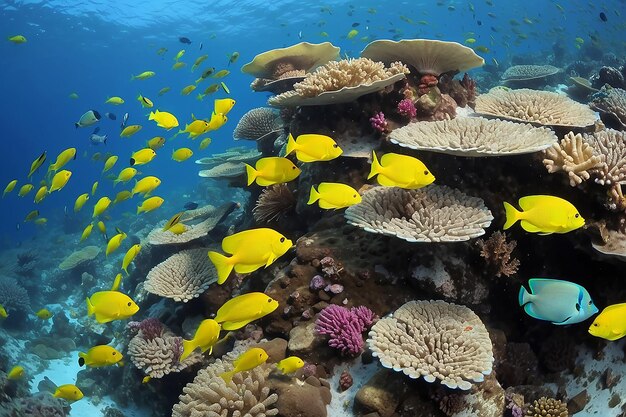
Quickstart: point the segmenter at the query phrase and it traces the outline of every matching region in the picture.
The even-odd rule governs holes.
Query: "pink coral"
[[[386,120],[385,116],[383,112],[379,112],[369,119],[369,120],[371,124],[372,128],[382,133],[386,131],[388,124]]]
[[[405,98],[398,103],[397,108],[398,113],[401,115],[412,119],[416,117],[417,111],[415,106],[412,100],[407,98]]]
[[[343,355],[350,356],[356,356],[361,352],[364,344],[362,334],[373,322],[376,318],[375,314],[368,308],[363,306],[350,309],[336,305],[330,305],[321,311],[316,323],[316,329],[318,333],[330,336],[328,345],[339,350]]]
[[[158,337],[162,336],[164,328],[163,324],[156,318],[149,318],[139,322],[135,321],[132,321],[127,324],[127,328],[134,334],[137,334],[140,330],[142,333],[142,335],[145,340],[153,340]]]

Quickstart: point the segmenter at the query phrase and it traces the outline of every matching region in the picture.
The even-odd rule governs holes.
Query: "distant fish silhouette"
[[[179,41],[182,43],[186,44],[190,44],[192,43],[190,39],[186,37],[179,37]]]
[[[185,209],[188,210],[193,210],[197,208],[198,206],[198,204],[194,202],[187,202],[184,206]]]

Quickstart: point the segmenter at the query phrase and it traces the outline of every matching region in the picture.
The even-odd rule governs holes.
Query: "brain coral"
[[[491,341],[488,332],[479,318],[473,311],[466,307],[438,300],[436,301],[410,301],[395,311],[391,317],[386,317],[378,321],[369,332],[368,345],[384,367],[400,371],[412,378],[423,377],[426,382],[433,382],[438,378],[444,386],[454,389],[470,390],[473,382],[484,381],[484,376],[491,373],[494,360]]]

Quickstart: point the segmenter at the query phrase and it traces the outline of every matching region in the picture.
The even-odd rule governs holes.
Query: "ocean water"
[[[85,296],[109,288],[130,242],[147,247],[146,234],[190,203],[218,206],[232,200],[240,206],[200,246],[218,245],[226,234],[257,227],[251,213],[261,189],[200,178],[194,161],[239,146],[256,149],[254,141],[233,141],[233,130],[243,115],[253,108],[264,107],[270,94],[251,91],[252,76],[241,72],[241,67],[262,52],[303,42],[330,42],[341,49],[340,58],[356,58],[367,44],[378,39],[428,39],[457,42],[474,49],[486,65],[468,71],[481,94],[500,84],[503,71],[514,64],[550,64],[559,68],[559,74],[534,88],[563,93],[572,75],[593,79],[602,66],[626,66],[626,1],[456,1],[222,1],[41,1],[0,1],[0,98],[0,189],[16,178],[19,185],[0,200],[0,279],[14,278],[28,291],[31,311],[14,312],[0,322],[0,371],[7,373],[15,364],[26,367],[27,379],[0,386],[0,405],[39,391],[37,384],[45,375],[57,384],[76,383],[76,354],[98,343],[111,343],[126,355],[128,337],[123,337],[125,321],[99,327],[86,317]],[[578,264],[611,281],[605,288],[595,282],[593,296],[601,310],[610,303],[626,302],[626,293],[616,280],[624,261],[597,259],[587,253],[569,265],[578,241],[558,241],[563,257],[542,268],[541,249],[524,251],[534,244],[517,226],[518,254],[522,267],[512,284],[494,283],[490,294],[477,305],[440,293],[431,297],[469,305],[489,324],[507,334],[511,343],[530,343],[535,351],[542,352],[537,333],[548,334],[552,324],[533,322],[516,303],[519,285],[542,274],[591,285],[595,276],[573,277]],[[183,386],[192,380],[200,365],[154,383],[140,384],[144,374],[127,359],[124,370],[96,371],[87,377],[103,383],[97,401],[89,395],[72,406],[71,417],[101,416],[105,405],[117,407],[127,416],[169,416]],[[132,188],[133,182],[113,187],[112,177],[129,164],[130,156],[157,135],[168,140],[151,163],[139,166],[137,179],[152,174],[163,181],[154,194],[165,199],[163,206],[153,212],[136,215],[137,197],[110,208],[103,217],[110,238],[117,227],[130,237],[115,254],[105,258],[106,241],[95,227],[85,243],[79,242],[83,229],[92,221],[92,207],[98,198]],[[159,316],[179,336],[190,337],[195,327],[184,320],[189,317],[209,317],[227,299],[241,292],[273,288],[267,273],[256,281],[233,284],[226,295],[213,285],[203,297],[184,304],[143,295],[136,320]],[[564,403],[592,384],[610,365],[598,369],[588,366],[598,348],[584,327],[572,330],[578,366],[593,375],[583,386],[572,372],[543,372],[536,381],[518,377],[519,385],[549,386]],[[164,131],[146,117],[154,109],[175,113],[182,128],[194,118],[211,119],[214,99],[233,98],[236,102],[225,125],[192,141],[184,135],[172,138],[179,128]],[[344,357],[323,352],[303,359],[336,371],[326,376],[335,394],[326,415],[364,415],[351,409],[356,388],[339,395],[337,387]],[[45,358],[33,352],[63,326],[41,321],[33,313],[45,307],[56,315],[67,315],[75,343],[59,357]],[[76,158],[65,167],[73,173],[67,185],[35,205],[33,200],[48,167],[62,150],[76,147]],[[485,200],[496,217],[487,236],[504,222],[502,202],[519,191],[571,196],[577,191],[552,181],[543,188],[521,175],[512,181],[520,187],[504,191],[497,201]],[[590,387],[591,399],[578,415],[618,415],[626,399],[626,375],[620,375],[623,366],[616,371],[622,380],[611,387],[611,397]],[[168,257],[156,250],[136,262],[122,288],[133,297],[143,293],[137,287],[151,268]],[[275,226],[294,241],[312,231],[321,214],[298,209],[290,220]],[[103,252],[85,267],[63,272],[58,266],[63,259],[88,244],[98,246]],[[587,204],[585,218],[616,224],[623,221],[623,212],[606,214],[599,204]],[[47,159],[30,181],[35,187],[25,198],[17,197],[32,162],[45,151]],[[207,77],[189,96],[180,93],[209,67],[230,72],[222,78]],[[73,124],[90,108],[103,116],[96,125],[79,129]],[[123,116],[128,113],[128,124],[142,124],[142,129],[130,138],[119,137]],[[265,319],[265,338],[289,337],[290,332]],[[95,180],[99,188],[79,213],[73,211],[75,197],[91,191]],[[341,108],[320,121],[321,131],[350,115]],[[199,101],[196,96],[212,83],[226,83],[231,93],[221,89]],[[192,148],[193,156],[184,162],[173,161],[171,152],[182,147]],[[397,281],[405,281],[417,267],[407,257],[399,263],[407,267],[405,276],[393,270]],[[382,317],[401,305],[398,292],[396,302],[386,307],[381,300],[373,309]],[[106,144],[93,145],[89,138],[96,126],[108,137]],[[102,174],[104,159],[112,154],[119,157],[114,169]],[[464,258],[457,252],[461,264],[481,269],[477,256]],[[174,71],[174,56],[183,49],[186,66]],[[444,185],[464,184],[463,180],[436,174]],[[590,65],[590,74],[575,74],[577,60]],[[141,94],[155,102],[152,109],[142,107],[136,97]],[[395,253],[399,240],[384,240],[385,251]],[[369,367],[362,378],[354,387],[362,387],[375,372]],[[135,401],[121,402],[115,391],[130,392]],[[152,70],[157,75],[143,81],[130,76]],[[24,220],[33,209],[46,224]],[[614,403],[609,412],[599,407],[593,398]],[[124,98],[122,106],[104,103],[112,95]],[[389,415],[415,416],[398,405]],[[429,297],[416,289],[402,301]],[[17,260],[26,253],[34,258],[25,268]],[[190,70],[195,60],[205,54],[209,57],[194,71]],[[294,296],[277,299],[283,312]],[[17,44],[6,39],[21,34],[28,42]],[[300,190],[308,194],[311,178],[302,180]],[[200,141],[209,136],[213,142],[201,151]],[[496,363],[517,351],[504,349]],[[620,360],[613,343],[609,358]],[[172,89],[161,97],[157,92],[166,86]],[[380,263],[376,272],[394,268]],[[442,395],[429,393],[430,397],[435,404]],[[8,385],[21,383],[27,385],[15,390]],[[511,377],[499,385],[513,386]],[[284,407],[280,415],[293,416]],[[104,116],[114,112],[116,121]],[[237,337],[249,338],[251,331]]]

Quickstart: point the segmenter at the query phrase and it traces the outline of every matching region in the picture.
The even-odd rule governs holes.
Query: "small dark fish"
[[[599,16],[600,18],[603,22],[607,22],[608,19],[607,18],[606,14],[604,12],[600,12]]]
[[[121,127],[122,131],[126,126],[126,124],[129,117],[129,114],[127,113],[125,113],[123,119],[123,120],[120,127]]]
[[[182,43],[186,44],[190,44],[192,43],[190,39],[186,37],[179,37],[179,41]]]
[[[92,133],[92,134],[96,134],[100,132],[99,131],[102,129],[100,127],[96,127]]]
[[[352,24],[352,27],[357,27],[361,24],[357,22],[356,22]]]
[[[106,115],[105,116],[107,117],[111,120],[116,120],[116,115],[112,113],[108,112],[104,114]]]
[[[302,39],[302,31],[299,31],[298,36],[299,39]]]
[[[185,209],[188,210],[193,210],[197,208],[198,206],[198,204],[194,202],[187,202],[184,206]]]
[[[57,385],[53,382],[46,376],[44,376],[44,379],[38,383],[38,388],[39,392],[47,392],[54,393],[57,387]]]
[[[477,24],[478,26],[482,26],[482,21],[481,20],[477,20]]]
[[[203,45],[202,41],[200,44],[200,48],[198,49],[202,50]]]

